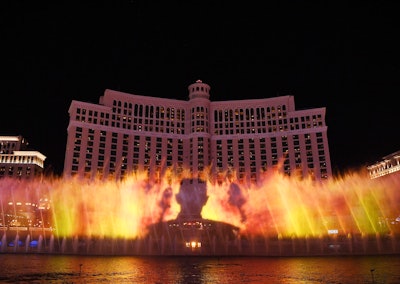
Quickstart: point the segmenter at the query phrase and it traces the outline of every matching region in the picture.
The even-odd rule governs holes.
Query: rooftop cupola
[[[200,80],[197,80],[196,82],[188,86],[189,93],[189,97],[190,101],[192,99],[201,98],[209,100],[210,85],[204,83]]]

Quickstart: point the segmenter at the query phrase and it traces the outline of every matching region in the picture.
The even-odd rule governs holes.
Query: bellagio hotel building
[[[266,171],[277,170],[289,176],[322,180],[329,178],[332,174],[325,118],[325,107],[302,110],[295,110],[294,96],[281,96],[269,98],[222,101],[210,101],[210,86],[200,80],[188,86],[188,101],[136,95],[106,89],[98,104],[72,100],[69,110],[69,121],[63,177],[76,176],[87,178],[110,178],[122,179],[132,173],[145,173],[151,179],[161,178],[167,172],[179,175],[190,173],[194,177],[204,175],[216,182],[228,178],[244,183],[257,182]]]

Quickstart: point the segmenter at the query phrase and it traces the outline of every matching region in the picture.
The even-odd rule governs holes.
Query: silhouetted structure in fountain
[[[188,254],[228,254],[233,248],[237,247],[239,228],[230,224],[222,222],[210,220],[202,218],[201,212],[208,199],[207,192],[207,186],[205,181],[196,179],[183,179],[178,194],[176,194],[176,200],[181,207],[181,209],[176,219],[167,221],[160,221],[148,227],[149,231],[146,240],[148,243],[149,254],[171,254],[175,255]],[[170,189],[166,189],[164,193],[164,197],[160,204],[164,210],[167,208],[172,197],[172,193]]]
[[[89,199],[86,203],[72,195],[73,205],[76,201],[80,204],[70,210],[78,216],[74,223],[63,220],[65,211],[69,210],[64,204],[56,203],[63,208],[61,212],[48,204],[39,202],[39,214],[35,215],[30,205],[24,209],[13,205],[27,195],[26,186],[12,191],[16,187],[9,183],[0,190],[0,253],[36,253],[106,255],[164,255],[247,256],[291,256],[348,255],[400,254],[400,230],[398,219],[376,219],[381,223],[372,223],[376,231],[369,231],[370,227],[366,224],[362,214],[352,215],[354,221],[367,231],[357,230],[340,231],[329,230],[325,233],[317,230],[315,234],[305,235],[291,233],[279,224],[285,221],[285,210],[295,210],[291,207],[281,211],[277,204],[274,209],[279,211],[275,216],[273,226],[270,226],[270,210],[258,215],[258,211],[252,205],[251,195],[247,195],[237,183],[230,183],[224,206],[232,208],[236,207],[239,211],[242,223],[239,228],[229,223],[202,218],[202,210],[209,200],[206,182],[198,179],[182,179],[178,193],[174,196],[172,188],[166,188],[158,203],[160,215],[157,221],[145,228],[140,227],[140,234],[122,237],[112,233],[120,223],[116,219],[119,215],[117,211],[106,211],[106,214],[113,214],[116,226],[105,221],[107,233],[101,230],[85,231],[85,226],[93,225],[93,220],[102,221],[105,215],[96,216],[94,208],[89,209],[81,204],[91,205],[93,200]],[[174,197],[181,208],[175,219],[169,220],[164,216],[173,203]],[[65,233],[52,226],[52,219],[56,225],[76,225],[77,230]],[[368,206],[368,221],[376,220],[369,216],[379,216],[373,208]],[[157,202],[153,196],[159,193],[157,186],[146,201]],[[344,215],[338,216],[338,220],[347,220],[351,216]],[[269,206],[265,200],[255,200],[265,207]],[[146,221],[150,214],[139,215],[131,218],[142,217]],[[277,191],[272,190],[260,192],[270,195]],[[74,193],[68,186],[63,193]],[[355,201],[350,208],[361,208],[355,206],[360,203]],[[330,196],[329,202],[335,202],[335,196]],[[136,204],[134,199],[130,199],[129,205]],[[28,218],[37,221],[28,223]],[[294,187],[293,193],[300,194]],[[292,221],[291,226],[299,225]],[[397,207],[389,208],[395,212]],[[282,234],[277,228],[283,228]],[[81,191],[91,196],[88,191]],[[397,200],[397,193],[392,200]],[[333,228],[342,229],[341,225]],[[151,187],[142,187],[146,190]],[[221,190],[227,189],[221,186]],[[80,212],[74,212],[75,208]],[[291,200],[289,195],[287,201]],[[116,198],[119,204],[120,199]]]

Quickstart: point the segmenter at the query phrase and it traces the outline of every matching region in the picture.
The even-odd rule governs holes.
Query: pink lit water
[[[253,284],[260,283],[400,283],[400,256],[359,256],[343,257],[339,256],[327,257],[191,257],[165,257],[99,256],[87,256],[26,254],[0,254],[0,283],[158,283],[173,284],[243,283]]]

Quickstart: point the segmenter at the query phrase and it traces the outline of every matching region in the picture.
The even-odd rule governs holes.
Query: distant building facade
[[[385,156],[379,161],[367,167],[368,172],[371,178],[372,179],[386,176],[395,174],[400,176],[400,150]]]
[[[29,150],[27,140],[20,135],[18,136],[0,136],[0,178],[7,177],[28,179],[37,177],[43,174],[44,166],[44,162],[46,158],[43,154],[37,151]]]
[[[241,182],[256,182],[264,172],[275,168],[290,176],[310,177],[319,180],[328,179],[332,174],[325,118],[325,108],[317,108],[305,110],[295,110],[294,96],[283,96],[270,98],[223,101],[210,101],[210,86],[199,80],[188,86],[189,96],[188,101],[135,95],[107,89],[97,104],[72,100],[69,110],[69,120],[63,176],[98,177],[113,177],[120,179],[132,172],[147,172],[150,178],[156,179],[163,176],[168,169],[179,176],[186,170],[194,177],[206,174],[214,179],[235,178]]]

